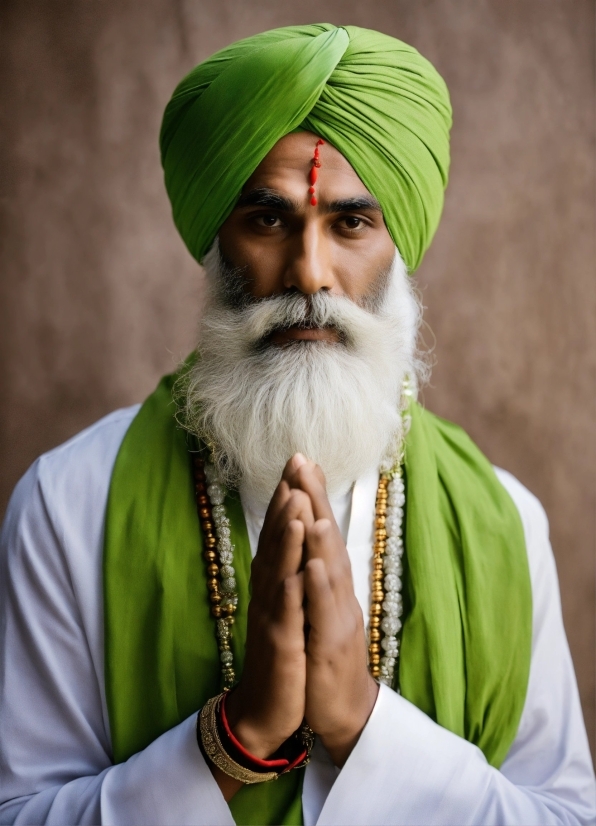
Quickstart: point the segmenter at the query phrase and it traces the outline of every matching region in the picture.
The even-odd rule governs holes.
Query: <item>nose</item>
[[[289,262],[284,275],[284,288],[289,289],[293,288],[307,295],[312,295],[323,289],[331,290],[335,282],[329,248],[323,233],[316,221],[307,221],[292,250],[292,256]]]

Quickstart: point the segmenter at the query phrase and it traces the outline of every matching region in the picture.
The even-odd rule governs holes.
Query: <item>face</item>
[[[358,177],[346,159],[328,143],[319,147],[321,165],[316,184],[316,207],[311,204],[309,174],[318,137],[310,133],[293,133],[282,138],[268,154],[245,185],[238,203],[219,231],[219,249],[225,263],[241,270],[246,289],[254,298],[263,298],[290,292],[312,295],[322,290],[338,296],[344,296],[363,306],[383,287],[395,254],[394,244],[386,228],[380,206]],[[339,335],[331,328],[293,328],[275,333],[270,341],[281,346],[293,340],[317,340],[336,341]]]

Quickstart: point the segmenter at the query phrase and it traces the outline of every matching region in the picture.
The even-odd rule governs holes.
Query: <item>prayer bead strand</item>
[[[382,564],[384,572],[384,586],[385,596],[382,604],[383,616],[380,627],[384,634],[381,644],[383,651],[380,661],[380,681],[392,686],[399,653],[399,642],[398,635],[402,626],[401,617],[403,613],[401,586],[403,544],[402,533],[403,509],[405,502],[405,489],[401,463],[391,476],[387,486],[387,500],[385,520],[385,531],[386,537]]]
[[[222,670],[222,681],[224,690],[231,688],[234,684],[236,678],[233,663],[233,654],[231,648],[231,636],[238,599],[233,561],[234,546],[231,542],[230,523],[223,504],[225,497],[225,489],[218,478],[213,466],[204,462],[199,456],[193,456],[196,503],[204,541],[207,581],[212,614],[216,621],[216,634]]]
[[[376,679],[380,679],[381,645],[381,622],[382,606],[384,601],[383,580],[383,558],[386,542],[386,515],[388,476],[381,475],[377,491],[375,517],[375,525],[372,570],[372,584],[369,629],[368,661],[371,675]]]
[[[402,565],[403,545],[403,518],[405,507],[405,488],[403,472],[405,437],[410,428],[411,418],[407,412],[414,390],[409,378],[405,377],[402,384],[402,402],[401,407],[402,435],[393,458],[387,458],[382,465],[376,503],[375,524],[375,541],[373,551],[372,592],[369,626],[369,668],[373,677],[392,687],[399,658],[400,641],[399,636],[402,626],[403,604],[401,592],[403,569]]]

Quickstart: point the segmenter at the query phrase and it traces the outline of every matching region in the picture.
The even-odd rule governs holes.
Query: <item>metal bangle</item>
[[[227,775],[245,784],[251,784],[260,783],[276,779],[280,775],[276,772],[270,772],[258,773],[245,768],[232,759],[225,750],[221,742],[217,728],[217,712],[223,693],[208,700],[198,715],[197,724],[199,729],[201,742],[204,751],[213,764]]]

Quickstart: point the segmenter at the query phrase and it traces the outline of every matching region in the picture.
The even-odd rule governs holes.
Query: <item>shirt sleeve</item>
[[[42,457],[20,481],[9,505],[0,541],[0,824],[207,824],[233,826],[234,819],[196,744],[194,715],[166,733],[123,764],[113,765],[103,682],[103,662],[101,557],[105,503],[112,464],[127,422],[120,427],[110,426],[91,436],[75,450],[65,447],[59,456]]]
[[[510,475],[498,470],[499,478],[515,500],[524,524],[533,591],[533,647],[528,692],[517,736],[500,771],[490,767],[479,749],[433,722],[430,718],[386,686],[381,686],[376,706],[352,754],[334,782],[317,819],[319,826],[330,824],[446,824],[494,826],[520,826],[558,824],[596,824],[596,796],[592,764],[571,659],[563,627],[555,563],[550,546],[546,516],[538,501]]]

